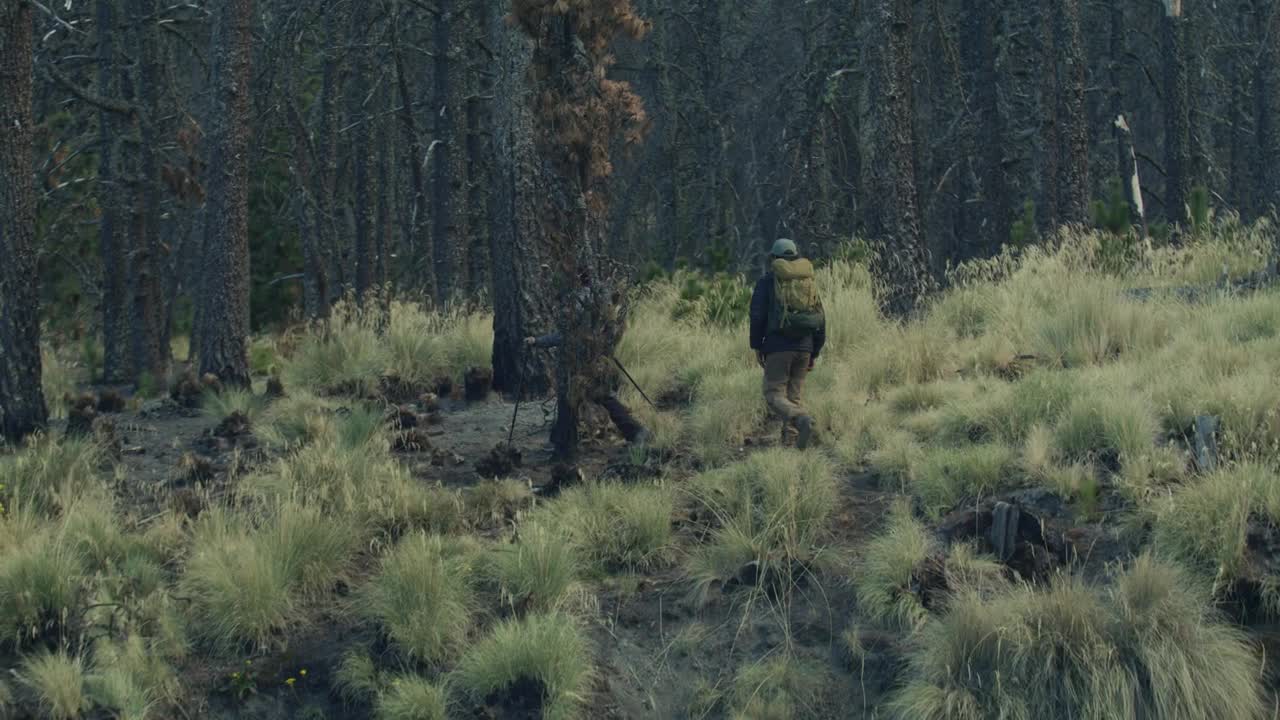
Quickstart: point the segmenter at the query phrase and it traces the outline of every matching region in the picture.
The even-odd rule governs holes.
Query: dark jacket
[[[773,302],[774,278],[772,273],[767,273],[758,280],[753,293],[750,310],[750,346],[752,350],[769,354],[779,352],[808,352],[816,359],[820,354],[825,344],[825,326],[812,336],[796,338],[787,337],[776,333],[770,334],[768,330],[769,313]]]

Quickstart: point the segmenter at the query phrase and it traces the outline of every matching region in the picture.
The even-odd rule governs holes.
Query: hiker
[[[634,445],[645,445],[650,439],[649,433],[618,397],[620,377],[612,354],[621,338],[625,327],[624,297],[621,291],[608,292],[603,283],[593,283],[585,271],[580,277],[581,286],[572,296],[572,323],[566,326],[574,328],[572,342],[566,347],[564,332],[558,331],[539,337],[525,338],[526,346],[534,348],[559,348],[561,363],[568,363],[569,393],[575,417],[582,403],[591,402],[603,408],[626,441]],[[575,429],[553,429],[553,436],[572,434]]]
[[[825,317],[816,287],[814,269],[810,261],[800,257],[795,243],[789,239],[779,239],[772,247],[770,269],[755,285],[750,310],[750,346],[764,372],[764,397],[771,411],[783,421],[782,439],[785,445],[793,435],[798,449],[806,449],[812,440],[814,420],[803,405],[802,392],[807,375],[813,368],[825,344]]]

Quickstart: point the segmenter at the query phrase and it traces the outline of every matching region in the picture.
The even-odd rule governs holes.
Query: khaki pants
[[[802,394],[805,381],[809,370],[810,354],[799,352],[779,352],[766,355],[764,366],[764,393],[768,406],[774,414],[783,420],[783,429],[784,435],[794,424],[796,419],[808,414],[803,405]]]

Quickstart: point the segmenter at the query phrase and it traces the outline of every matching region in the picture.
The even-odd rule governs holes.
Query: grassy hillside
[[[1148,718],[1269,718],[1271,671],[1255,627],[1280,613],[1280,579],[1266,543],[1280,529],[1280,292],[1239,283],[1266,265],[1275,229],[1224,221],[1179,249],[1116,251],[1106,235],[1063,234],[1056,244],[954,270],[952,288],[909,322],[880,315],[875,281],[860,264],[836,261],[820,269],[830,340],[806,391],[821,443],[807,454],[776,447],[741,315],[741,289],[722,282],[691,293],[681,277],[644,287],[619,356],[661,411],[628,389],[626,399],[656,431],[644,454],[604,437],[590,445],[582,482],[551,499],[529,489],[550,472],[535,431],[523,435],[526,465],[494,480],[406,440],[411,428],[387,421],[388,396],[428,414],[436,400],[418,397],[488,359],[490,319],[480,315],[437,316],[397,303],[385,334],[342,311],[325,334],[304,330],[256,343],[255,366],[284,380],[286,398],[243,393],[206,397],[203,413],[182,413],[168,402],[142,402],[88,439],[42,438],[0,462],[0,668],[0,715],[22,718],[317,717],[655,717]],[[1081,552],[1043,572],[1015,572],[982,543],[949,534],[954,514],[993,498],[1030,497],[1028,513],[1053,504],[1053,529]],[[445,407],[437,450],[477,425],[505,441],[508,412]],[[1220,468],[1200,473],[1188,455],[1192,422],[1200,414],[1219,417]],[[49,350],[52,386],[76,384],[65,350]],[[224,430],[233,412],[248,420],[248,432]],[[150,426],[166,439],[138,445]]]

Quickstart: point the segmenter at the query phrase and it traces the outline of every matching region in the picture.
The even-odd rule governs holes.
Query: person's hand
[[[766,356],[764,352],[756,351],[756,357],[757,361],[760,367],[764,367],[766,363]]]
[[[533,337],[534,336],[529,336],[524,339],[524,345],[528,347],[534,346],[537,342],[537,338]]]
[[[814,370],[816,364],[817,358],[811,356],[808,365],[808,370],[810,371]]]

